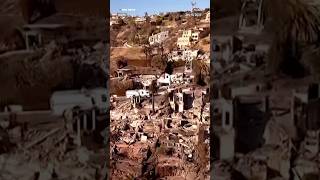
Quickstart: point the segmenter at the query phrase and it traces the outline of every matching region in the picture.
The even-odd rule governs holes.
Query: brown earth
[[[115,59],[121,57],[123,57],[131,59],[145,59],[145,54],[143,52],[143,48],[111,48],[111,59]]]
[[[210,52],[210,36],[208,36],[202,39],[196,44],[196,48],[202,49],[204,52]]]
[[[134,88],[133,87],[133,81],[131,80],[121,80],[113,79],[115,80],[110,80],[110,94],[115,94],[119,96],[125,96],[125,94],[126,90]]]
[[[142,66],[144,67],[149,66],[150,62],[146,60],[145,54],[143,52],[143,48],[111,48],[110,65],[110,72],[112,72],[116,71],[117,67],[117,61],[121,59],[127,60],[128,64],[129,65],[138,66]]]

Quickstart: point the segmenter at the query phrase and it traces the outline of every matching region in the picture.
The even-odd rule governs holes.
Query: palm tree
[[[320,2],[315,0],[265,0],[264,7],[264,13],[272,18],[274,25],[273,24],[275,34],[274,39],[269,52],[269,59],[268,63],[269,67],[272,72],[276,72],[280,70],[282,65],[286,61],[290,63],[294,63],[293,60],[299,61],[301,59],[302,55],[301,51],[305,48],[316,43],[319,38],[320,28]]]

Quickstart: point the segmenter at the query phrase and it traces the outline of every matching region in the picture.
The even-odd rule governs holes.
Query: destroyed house
[[[143,132],[146,133],[148,134],[146,135],[150,135],[150,137],[154,136],[155,134],[160,132],[160,130],[159,126],[154,125],[152,122],[148,122],[150,123],[146,123],[143,127]]]
[[[233,179],[231,177],[231,173],[232,169],[228,164],[228,162],[222,161],[214,161],[212,167],[213,165],[212,171],[214,171],[210,173],[212,173],[212,179],[219,180]]]
[[[61,24],[28,24],[30,25],[25,25],[23,28],[25,33],[26,45],[27,49],[33,48],[37,48],[41,47],[46,44],[49,44],[52,40],[56,41],[60,39],[64,38],[68,35],[66,31],[67,27],[65,25]]]
[[[190,61],[197,57],[197,56],[199,52],[199,50],[184,50],[183,53],[184,58],[189,61]]]
[[[175,140],[167,138],[164,138],[160,140],[160,144],[164,147],[169,148],[180,148],[181,145],[180,144],[178,140]]]
[[[179,92],[175,94],[174,97],[174,110],[177,112],[183,112],[184,108],[183,97],[183,93],[179,93]]]
[[[161,73],[161,71],[157,69],[149,67],[142,67],[130,65],[129,65],[117,70],[117,75],[120,76],[125,76],[123,75],[132,76],[149,75],[160,75]]]
[[[129,67],[125,67],[123,68],[117,69],[117,75],[118,77],[122,77],[126,75],[132,75],[133,71],[134,71],[133,68]]]
[[[233,127],[233,120],[234,122],[233,115],[234,112],[233,107],[234,109],[232,100],[227,100],[223,98],[215,100],[214,101],[212,109],[214,114],[213,113],[213,118],[216,120],[212,123],[216,126],[219,126],[223,128],[224,129],[228,129]]]
[[[174,61],[183,60],[183,56],[182,51],[172,51],[172,52],[168,54],[168,61]]]
[[[229,36],[215,36],[212,40],[211,47],[213,52],[212,57],[215,60],[223,59],[223,60],[227,61],[231,60],[232,54],[242,49],[242,45],[243,37]]]
[[[319,122],[320,115],[319,111],[320,103],[320,94],[319,89],[320,89],[318,84],[310,84],[307,90],[305,91],[301,91],[295,90],[293,93],[291,111],[291,117],[292,117],[298,132],[299,137],[304,137],[304,136],[308,130],[315,131],[320,129],[320,120]]]
[[[263,10],[263,0],[245,0],[242,5],[241,12],[239,20],[239,29],[241,32],[252,33],[259,33],[263,29],[264,23],[264,13],[262,12]]]
[[[193,103],[195,98],[194,96],[194,92],[192,91],[187,91],[183,93],[183,102],[184,106],[183,106],[185,110],[187,110],[193,108]]]
[[[204,110],[202,114],[202,119],[200,120],[204,123],[210,123],[210,103],[206,103],[205,108],[204,106]]]
[[[187,90],[183,92],[177,91],[175,92],[173,91],[169,93],[169,101],[171,105],[172,108],[177,112],[183,112],[184,110],[188,110],[193,108],[194,106],[194,98],[195,100],[194,92],[189,90]]]
[[[268,96],[261,96],[257,95],[253,96],[239,96],[234,99],[234,126],[237,130],[236,139],[236,152],[247,153],[258,148],[262,146],[264,142],[263,136],[264,130],[268,121],[270,116],[269,113],[269,100]]]
[[[106,21],[102,20],[98,20],[94,23],[83,23],[85,22],[82,16],[72,16],[65,14],[61,14],[57,13],[48,17],[43,18],[32,24],[28,24],[24,25],[22,30],[25,34],[26,38],[27,48],[30,48],[38,46],[42,47],[52,41],[60,42],[64,43],[69,42],[68,45],[75,46],[86,44],[92,45],[102,41],[106,41],[109,37],[104,35],[105,31]],[[92,28],[96,28],[97,26],[103,28],[97,28],[95,32],[88,35],[88,29]],[[93,17],[88,17],[87,22],[91,22],[91,20],[97,20]]]
[[[213,109],[213,119],[215,119],[211,125],[213,128],[213,136],[211,141],[215,144],[214,148],[212,150],[214,155],[214,159],[227,160],[232,160],[234,155],[235,137],[235,131],[233,127],[234,125],[234,108],[233,101],[231,100],[227,100],[223,98],[221,98],[214,101],[212,109]]]
[[[174,176],[181,175],[179,174],[183,173],[182,168],[183,164],[182,160],[177,158],[171,157],[166,157],[160,156],[158,159],[158,163],[156,167],[156,173],[161,179],[161,177]]]
[[[179,37],[177,41],[177,44],[178,48],[183,49],[184,49],[191,45],[191,38],[189,37]]]
[[[307,107],[307,117],[306,126],[308,130],[319,130],[320,128],[320,119],[319,121],[320,115],[320,110],[319,112],[320,106],[320,99],[315,99],[317,100],[310,100],[310,101]]]
[[[197,57],[198,55],[199,50],[189,50],[185,49],[183,50],[173,51],[169,54],[168,59],[170,61],[176,61],[181,60],[186,61],[190,61]]]
[[[167,86],[171,85],[172,81],[172,76],[170,74],[166,73],[165,73],[161,75],[159,79],[157,79],[157,84],[163,86]]]
[[[215,145],[211,150],[213,155],[213,159],[215,160],[219,160],[232,161],[234,157],[235,151],[235,130],[233,129],[227,130],[222,128],[218,126],[213,126],[213,135],[214,136],[210,137],[210,141]]]
[[[216,36],[212,41],[211,45],[212,49],[213,53],[214,52],[212,57],[216,60],[222,59],[228,61],[230,60],[233,47],[233,43],[232,38],[231,36]]]
[[[140,76],[134,79],[134,81],[139,82],[144,86],[144,88],[148,89],[149,87],[152,83],[152,81],[156,80],[156,76],[154,75],[140,75]]]

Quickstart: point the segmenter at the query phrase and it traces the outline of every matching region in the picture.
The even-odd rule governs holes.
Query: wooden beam
[[[63,128],[56,128],[52,130],[51,131],[44,135],[39,137],[30,143],[25,146],[26,149],[28,149],[39,143],[44,140],[50,136],[54,134]]]

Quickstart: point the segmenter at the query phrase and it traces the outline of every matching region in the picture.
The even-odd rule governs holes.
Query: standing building
[[[169,31],[164,31],[153,35],[149,37],[149,41],[150,45],[159,44],[160,44],[164,41],[169,37]]]

